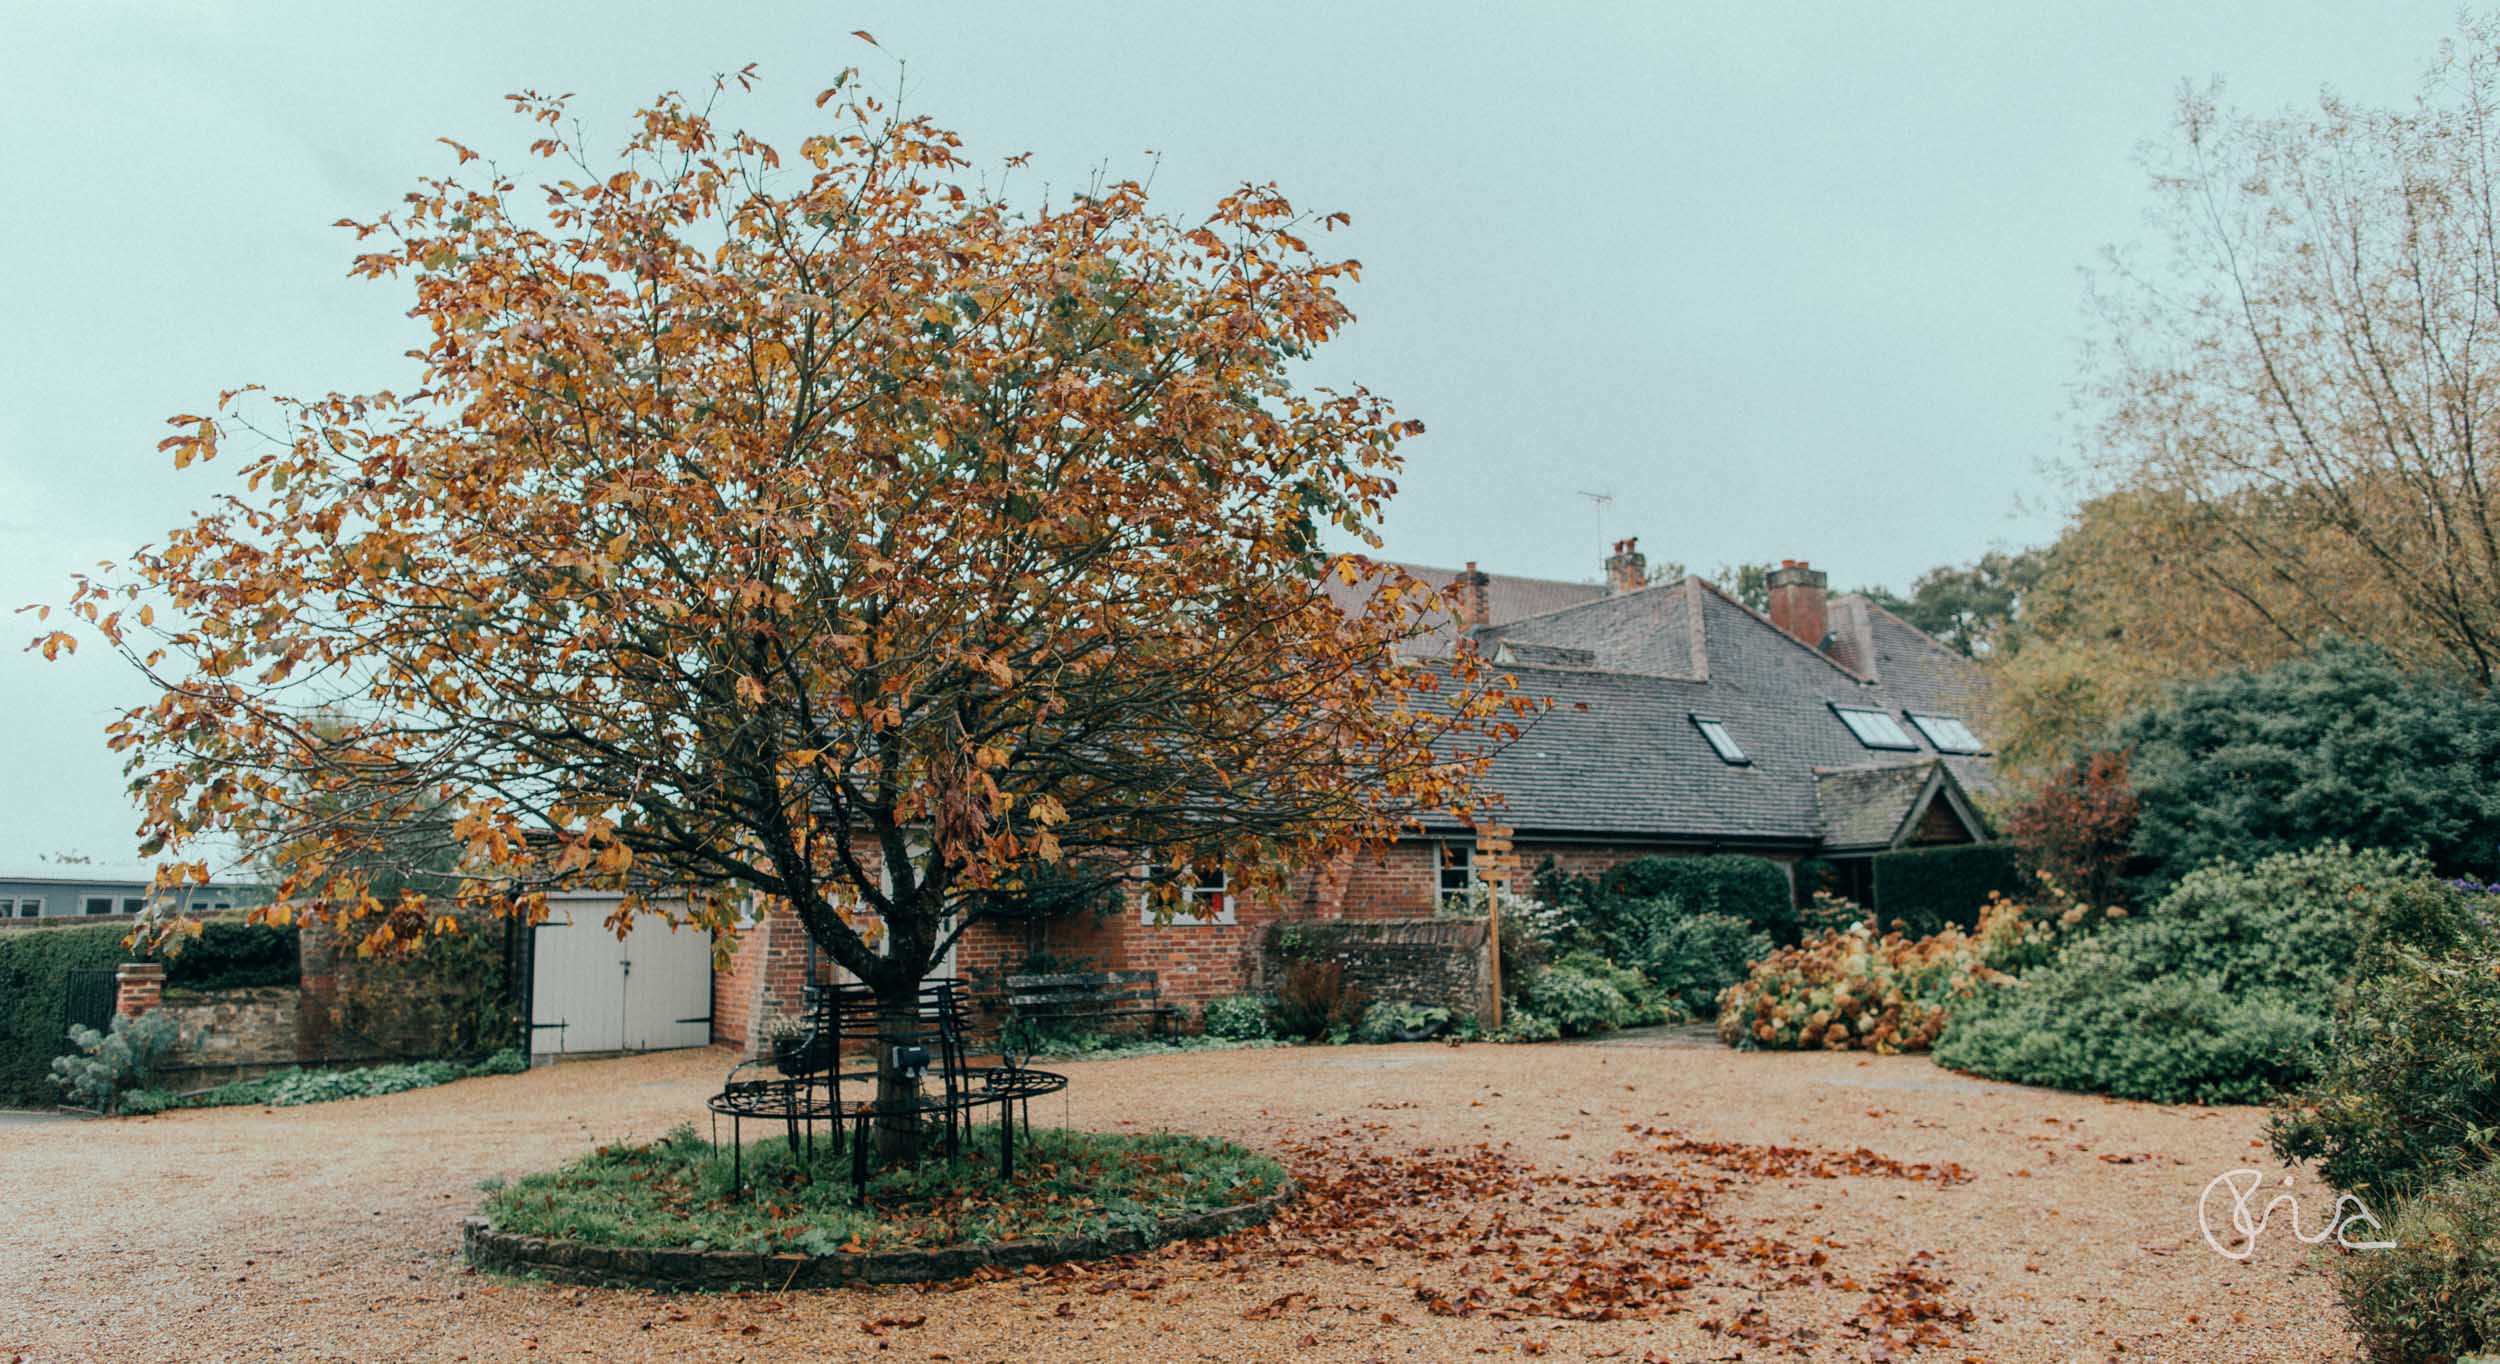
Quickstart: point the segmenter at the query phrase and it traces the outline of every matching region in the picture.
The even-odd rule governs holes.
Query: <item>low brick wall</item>
[[[174,990],[165,992],[157,1009],[175,1020],[187,1041],[170,1057],[169,1071],[182,1072],[183,1087],[208,1082],[207,1072],[217,1072],[220,1081],[290,1066],[297,1062],[300,992],[293,987],[273,986],[201,992]]]
[[[1167,1241],[1228,1235],[1267,1221],[1299,1192],[1290,1182],[1276,1194],[1241,1205],[1168,1218],[1151,1228],[1128,1228],[990,1243],[822,1256],[665,1248],[621,1248],[503,1233],[481,1216],[463,1221],[462,1250],[471,1266],[507,1273],[533,1273],[553,1281],[598,1286],[684,1291],[750,1288],[811,1289],[864,1285],[939,1282],[969,1277],[987,1268],[1004,1270],[1141,1253]]]
[[[1493,978],[1487,921],[1479,918],[1438,917],[1394,920],[1354,919],[1285,921],[1272,925],[1262,937],[1260,955],[1261,988],[1273,990],[1294,960],[1337,960],[1348,976],[1373,1002],[1406,1001],[1449,1008],[1455,1013],[1489,1020],[1492,1006]]]

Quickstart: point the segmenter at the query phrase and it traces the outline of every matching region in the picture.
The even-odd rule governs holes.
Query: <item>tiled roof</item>
[[[1969,660],[1863,596],[1849,595],[1833,599],[1830,606],[1834,657],[1853,671],[1884,686],[1910,708],[1967,717],[1977,711],[1981,679]]]
[[[1499,624],[1603,598],[1607,589],[1596,583],[1579,583],[1487,573],[1486,600],[1489,624]],[[1446,616],[1435,622],[1430,634],[1416,641],[1411,651],[1419,657],[1448,656],[1458,632],[1456,622]],[[1385,567],[1401,570],[1437,588],[1447,588],[1459,578],[1463,570],[1381,560]],[[1369,587],[1346,585],[1332,577],[1324,581],[1324,590],[1340,607],[1350,610],[1360,608]]]
[[[1574,648],[1593,654],[1596,666],[1609,670],[1672,677],[1700,677],[1692,625],[1697,600],[1687,579],[1610,596],[1495,625],[1478,632],[1479,639],[1521,645]]]
[[[1885,846],[1940,762],[1965,791],[1991,789],[1986,758],[1935,753],[1905,720],[1917,750],[1870,750],[1831,712],[1832,703],[1973,717],[1979,681],[1972,664],[1858,597],[1838,616],[1865,641],[1857,667],[1807,647],[1706,581],[1689,578],[1479,630],[1488,652],[1509,648],[1504,666],[1525,693],[1552,698],[1556,704],[1495,760],[1488,784],[1506,799],[1494,818],[1526,834],[1575,835],[1676,843],[1839,848]],[[1720,720],[1750,761],[1737,765],[1721,761],[1691,721],[1697,715]],[[1536,651],[1581,651],[1595,666],[1540,666]]]
[[[1823,843],[1829,849],[1883,848],[1893,842],[1938,768],[1932,760],[1908,763],[1882,764],[1817,771],[1814,779]]]
[[[1507,640],[1494,640],[1487,645],[1488,654],[1496,664],[1547,667],[1592,668],[1599,665],[1594,650]]]

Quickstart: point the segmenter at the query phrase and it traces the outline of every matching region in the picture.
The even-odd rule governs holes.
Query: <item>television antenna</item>
[[[1603,541],[1605,536],[1605,522],[1616,495],[1610,490],[1584,490],[1577,490],[1577,495],[1587,499],[1591,503],[1598,541]]]

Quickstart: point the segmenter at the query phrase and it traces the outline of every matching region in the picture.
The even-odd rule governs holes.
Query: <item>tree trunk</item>
[[[919,1008],[919,980],[896,970],[874,984],[881,1005],[876,1043],[878,1116],[875,1121],[877,1156],[886,1163],[909,1164],[920,1157],[926,1123],[912,1109],[921,1098],[921,1081],[898,1066],[898,1051],[915,1046],[927,1051],[927,1064],[936,1065],[941,1056],[935,1035],[926,1032]]]

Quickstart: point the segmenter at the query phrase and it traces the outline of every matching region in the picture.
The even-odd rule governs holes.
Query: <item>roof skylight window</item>
[[[1911,721],[1940,752],[1962,754],[1982,753],[1986,747],[1965,722],[1958,717],[1907,712]]]
[[[1868,748],[1916,751],[1919,745],[1889,712],[1880,710],[1844,706],[1833,702],[1832,709],[1861,743]]]
[[[1688,716],[1721,760],[1729,765],[1747,765],[1751,761],[1721,720],[1695,713]]]

